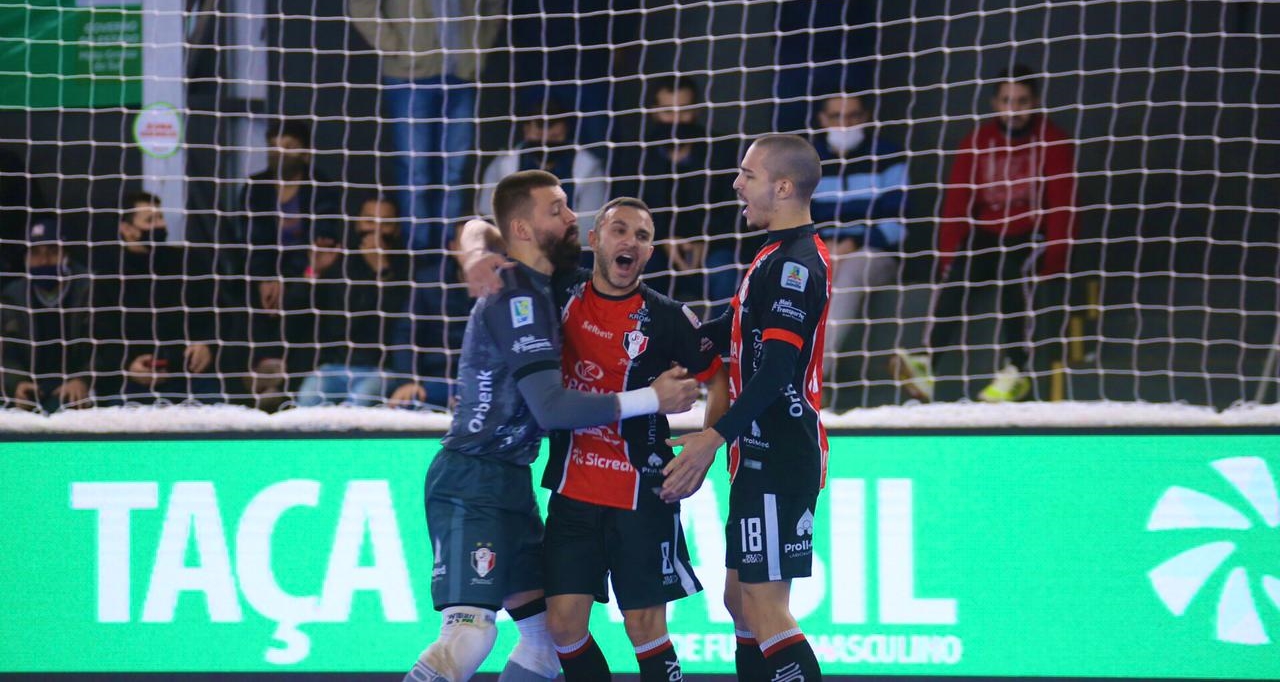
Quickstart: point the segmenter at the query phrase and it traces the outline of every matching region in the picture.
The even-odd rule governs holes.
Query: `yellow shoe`
[[[933,399],[935,380],[931,368],[929,356],[917,353],[910,353],[902,349],[897,349],[892,362],[895,375],[909,395],[923,402],[929,402]]]
[[[1026,397],[1031,387],[1031,381],[1014,364],[1009,363],[997,373],[992,382],[980,392],[979,400],[990,403],[1013,402],[1019,401]]]

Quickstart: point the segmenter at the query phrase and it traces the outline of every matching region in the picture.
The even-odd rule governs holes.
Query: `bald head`
[[[806,203],[810,200],[821,178],[821,162],[817,152],[810,142],[800,136],[773,134],[764,136],[754,142],[753,146],[763,153],[762,163],[770,181],[786,179],[791,181],[795,188],[795,198],[801,202]]]

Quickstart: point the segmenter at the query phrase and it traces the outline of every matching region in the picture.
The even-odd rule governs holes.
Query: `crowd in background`
[[[45,410],[136,402],[239,402],[269,409],[337,403],[448,408],[457,354],[470,305],[456,253],[456,227],[470,215],[489,215],[491,190],[505,174],[538,167],[559,177],[580,219],[584,242],[596,210],[613,196],[638,196],[652,208],[659,243],[645,282],[712,315],[724,310],[763,237],[745,232],[732,184],[745,139],[709,131],[702,88],[697,80],[664,74],[646,78],[643,124],[635,131],[610,127],[610,41],[624,43],[626,27],[610,25],[608,15],[547,19],[511,27],[513,38],[539,47],[539,57],[514,61],[517,109],[510,148],[477,154],[476,85],[483,54],[498,39],[499,21],[477,19],[505,13],[502,0],[477,0],[474,15],[434,16],[436,3],[349,1],[353,30],[381,54],[382,125],[394,142],[395,186],[382,192],[349,193],[315,167],[311,127],[303,119],[278,118],[267,133],[268,167],[245,180],[231,236],[207,249],[168,240],[161,200],[142,191],[126,195],[118,208],[118,238],[83,249],[63,248],[59,211],[34,212],[27,225],[25,258],[6,253],[0,319],[3,405]],[[999,285],[1009,372],[985,399],[1014,400],[1026,395],[1023,316],[1028,306],[1015,282],[1029,272],[1051,275],[1064,270],[1073,214],[1073,160],[1071,141],[1040,113],[1037,75],[1022,67],[991,75],[994,118],[963,141],[955,157],[938,231],[939,282]],[[816,102],[812,120],[779,121],[780,130],[806,130],[823,160],[824,175],[814,200],[814,218],[833,257],[833,296],[827,340],[830,373],[854,323],[866,317],[868,294],[898,281],[896,253],[905,239],[910,211],[907,149],[878,132],[870,92],[832,88],[803,94]],[[929,345],[935,352],[954,348],[971,288],[942,288]],[[906,392],[930,400],[933,354],[912,348],[898,358]]]

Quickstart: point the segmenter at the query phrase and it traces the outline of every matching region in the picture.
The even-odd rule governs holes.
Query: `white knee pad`
[[[528,671],[549,679],[554,679],[559,673],[561,666],[552,639],[546,629],[546,613],[540,613],[535,616],[515,622],[520,633],[519,640],[507,659]]]
[[[495,613],[488,609],[466,606],[444,608],[442,613],[443,619],[440,636],[419,658],[424,665],[449,682],[465,682],[471,678],[492,649],[496,638]]]

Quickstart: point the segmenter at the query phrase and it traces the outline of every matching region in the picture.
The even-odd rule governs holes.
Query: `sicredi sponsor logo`
[[[1158,499],[1146,524],[1149,532],[1170,532],[1172,537],[1206,539],[1205,531],[1218,531],[1222,537],[1188,547],[1179,545],[1174,555],[1147,572],[1156,595],[1173,616],[1183,617],[1198,594],[1209,588],[1217,591],[1213,623],[1204,624],[1206,635],[1234,645],[1270,645],[1280,633],[1280,618],[1275,617],[1280,606],[1280,577],[1266,572],[1280,572],[1280,566],[1247,566],[1241,563],[1241,546],[1250,543],[1280,543],[1280,500],[1275,477],[1263,457],[1244,456],[1219,459],[1208,463],[1222,478],[1218,496],[1176,484],[1166,489]],[[1255,595],[1265,595],[1275,608],[1259,609]]]
[[[629,461],[610,454],[602,454],[589,451],[585,451],[575,448],[571,455],[572,462],[576,465],[611,471],[626,472],[633,472],[634,468]]]

